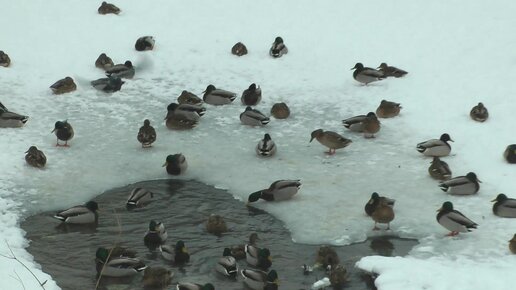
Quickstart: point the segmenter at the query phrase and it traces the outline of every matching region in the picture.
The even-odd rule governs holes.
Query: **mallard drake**
[[[440,158],[436,156],[434,156],[430,166],[429,165],[428,171],[431,177],[438,180],[447,180],[451,178],[452,174],[452,173],[448,165],[445,161],[440,160]]]
[[[365,120],[362,122],[363,126],[364,136],[366,138],[375,138],[374,134],[375,134],[379,131],[381,126],[379,121],[377,117],[374,112],[369,112],[366,116]]]
[[[378,226],[377,228],[377,223],[380,223],[387,224],[387,226],[386,230],[390,230],[390,223],[395,217],[394,211],[392,206],[390,206],[387,200],[383,199],[379,199],[379,203],[378,204],[372,213],[371,216],[375,223],[373,230],[379,230]]]
[[[250,194],[248,198],[248,203],[254,202],[261,198],[266,201],[280,201],[287,200],[293,197],[298,191],[301,185],[300,180],[278,180],[273,182],[268,189],[260,190]]]
[[[286,103],[282,102],[280,103],[276,103],[272,106],[270,114],[277,119],[284,119],[288,118],[290,114],[290,110]]]
[[[96,252],[96,260],[95,258],[97,274],[100,276],[109,277],[121,277],[132,276],[146,269],[147,266],[141,261],[139,259],[122,256],[115,257],[109,254],[109,250],[103,247],[99,247]]]
[[[278,289],[279,285],[279,281],[277,272],[275,270],[271,270],[267,273],[263,271],[259,270],[243,269],[240,274],[244,277],[244,283],[250,288],[254,290],[274,290]]]
[[[171,118],[175,118],[187,120],[192,121],[197,121],[205,114],[206,110],[205,108],[199,105],[184,104],[170,103],[167,107],[167,115],[165,119]]]
[[[509,198],[504,194],[498,194],[498,196],[490,202],[495,202],[492,209],[494,214],[501,217],[514,218],[516,218],[516,199],[510,198]]]
[[[342,120],[344,127],[354,132],[364,132],[364,122],[368,116],[364,115],[358,115],[353,117],[352,117]]]
[[[482,104],[484,103],[480,102],[475,106],[471,109],[470,113],[470,117],[474,120],[479,122],[483,122],[486,121],[489,116],[489,114],[487,108]]]
[[[236,245],[231,248],[231,254],[234,258],[238,260],[246,258],[246,254],[245,249],[246,244],[239,244],[241,245]],[[257,233],[251,233],[247,244],[254,246],[256,246],[257,239],[258,241],[259,239]]]
[[[232,47],[231,52],[233,55],[242,56],[247,54],[248,52],[246,47],[243,43],[239,42],[238,42]]]
[[[341,265],[335,265],[329,267],[329,278],[331,285],[334,289],[341,289],[348,280],[348,275],[347,271],[345,267]]]
[[[320,246],[316,253],[316,260],[314,268],[315,267],[322,267],[325,269],[329,266],[333,266],[339,264],[340,260],[337,253],[336,252],[332,247],[323,245],[324,246]]]
[[[248,89],[244,90],[241,97],[241,101],[243,105],[250,106],[255,106],[261,101],[261,97],[262,93],[260,87],[257,87],[255,83],[252,83],[249,87]]]
[[[164,289],[171,284],[172,279],[173,275],[172,271],[169,270],[163,267],[147,267],[144,271],[142,280],[144,288],[147,287],[151,287],[160,289]]]
[[[55,134],[57,138],[56,145],[54,146],[61,146],[68,147],[70,146],[66,143],[74,137],[74,131],[72,127],[66,120],[62,121],[56,121],[54,129],[50,132]],[[64,141],[66,141],[64,145],[59,144],[59,140]]]
[[[271,138],[269,134],[265,133],[263,138],[258,143],[255,149],[256,152],[258,156],[266,157],[270,157],[274,155],[277,151],[275,143]]]
[[[506,150],[505,150],[503,155],[507,162],[512,164],[516,163],[516,144],[511,144],[506,147]]]
[[[376,110],[376,115],[380,118],[391,118],[399,115],[400,111],[402,107],[401,107],[400,103],[397,103],[385,100],[382,100],[380,104]]]
[[[325,146],[329,148],[328,154],[332,155],[336,153],[336,149],[344,148],[348,146],[352,143],[352,140],[346,138],[335,132],[331,131],[324,131],[321,129],[317,129],[311,133],[311,137],[310,142],[312,142],[314,138],[320,143]]]
[[[143,126],[139,129],[137,136],[137,140],[142,144],[142,148],[147,148],[152,146],[152,143],[156,141],[156,132],[153,126],[150,125],[150,120],[146,119],[145,118]]]
[[[135,49],[138,51],[153,50],[155,43],[155,41],[153,37],[151,36],[145,36],[138,38],[135,44]]]
[[[509,247],[510,251],[514,254],[516,254],[516,233],[511,240],[509,242]]]
[[[162,222],[156,222],[155,220],[151,220],[149,224],[149,228],[144,237],[144,245],[150,249],[153,250],[155,249],[164,243],[168,237],[168,234]]]
[[[284,43],[283,39],[280,37],[276,37],[270,49],[269,53],[272,57],[277,58],[278,58],[288,53],[288,49]]]
[[[28,116],[24,116],[13,112],[10,112],[1,102],[0,105],[0,128],[16,128],[21,127],[27,122],[29,117]]]
[[[118,64],[106,69],[106,74],[108,77],[112,77],[125,78],[130,79],[134,77],[135,73],[135,69],[133,66],[131,61],[127,61],[123,64]]]
[[[82,205],[78,205],[62,211],[57,212],[53,217],[65,223],[70,224],[77,224],[98,223],[98,204],[94,201],[89,201]]]
[[[181,153],[178,154],[170,155],[167,156],[166,161],[162,166],[163,167],[167,166],[166,167],[167,173],[171,175],[178,175],[182,174],[187,170],[188,166],[185,156]]]
[[[184,90],[183,90],[181,94],[178,96],[177,100],[179,104],[201,105],[202,105],[203,101],[202,99],[201,99],[196,95],[188,91]]]
[[[442,207],[438,210],[438,213],[436,217],[439,224],[440,224],[445,228],[451,231],[447,236],[454,236],[459,234],[459,232],[468,232],[472,230],[477,228],[477,224],[465,216],[461,212],[454,210],[453,205],[451,202],[448,201],[443,203]]]
[[[455,195],[469,195],[477,193],[480,187],[479,183],[482,183],[477,177],[475,173],[470,172],[464,176],[460,176],[449,179],[440,183],[439,186],[444,192]]]
[[[10,58],[9,57],[5,52],[0,50],[0,66],[5,67],[9,67],[11,62]]]
[[[240,114],[240,120],[242,124],[252,126],[263,126],[269,123],[270,119],[264,115],[264,114],[257,110],[252,108],[248,105],[245,110],[245,111]]]
[[[106,55],[105,53],[101,53],[95,62],[95,66],[98,68],[105,70],[106,70],[112,67],[114,64],[111,58]]]
[[[247,244],[246,243],[245,249],[246,255],[246,259],[247,263],[251,265],[262,269],[266,269],[270,267],[272,264],[272,258],[270,252],[270,250],[266,248],[259,248],[255,246]]]
[[[52,85],[50,87],[54,94],[62,94],[70,92],[75,91],[77,87],[73,79],[72,78],[67,76],[63,79],[61,79],[56,82]]]
[[[238,272],[238,268],[236,260],[231,254],[231,250],[228,248],[224,248],[223,255],[223,256],[219,258],[215,267],[216,271],[223,275],[228,277],[235,278]]]
[[[386,77],[395,77],[397,78],[405,76],[408,72],[405,71],[401,69],[397,68],[393,66],[389,66],[385,63],[381,63],[379,67],[378,68],[381,73]]]
[[[236,94],[232,92],[220,89],[218,89],[213,85],[209,84],[204,92],[203,99],[203,101],[208,104],[215,105],[224,105],[233,102],[236,97]]]
[[[378,192],[372,192],[371,197],[364,207],[365,211],[368,216],[371,216],[382,201],[391,207],[393,207],[395,203],[395,200],[384,196],[379,196]]]
[[[215,288],[211,283],[207,283],[203,285],[195,283],[178,283],[176,287],[176,290],[215,290]]]
[[[184,264],[188,262],[189,262],[190,256],[187,248],[182,240],[178,240],[174,248],[168,245],[162,245],[160,246],[160,250],[164,259],[171,261],[176,264]]]
[[[98,9],[98,13],[101,14],[105,15],[106,14],[119,14],[121,10],[116,6],[114,4],[108,3],[104,1]]]
[[[120,90],[122,86],[125,82],[121,80],[121,78],[113,76],[109,76],[111,77],[96,79],[98,80],[91,81],[91,85],[96,89],[104,92],[109,93],[115,92]]]
[[[209,234],[210,233],[217,235],[220,235],[228,231],[228,229],[223,217],[219,215],[211,214],[208,219],[206,223],[206,230]]]
[[[39,168],[43,168],[45,165],[47,160],[45,154],[35,146],[31,146],[26,152],[25,159],[27,163],[28,164],[34,167]]]
[[[137,254],[136,251],[132,250],[128,248],[119,246],[116,246],[112,248],[107,248],[108,251],[111,252],[110,256],[111,258],[124,257],[135,258]]]
[[[355,69],[354,73],[353,74],[353,78],[357,81],[366,85],[372,82],[378,81],[383,79],[387,77],[382,73],[382,72],[372,68],[366,67],[364,67],[362,63],[356,63],[356,64],[351,70]]]
[[[150,202],[153,197],[154,193],[146,189],[138,187],[135,187],[131,192],[126,203],[126,207],[131,208],[138,207],[146,203]]]
[[[418,152],[422,153],[426,156],[434,156],[441,157],[449,155],[451,151],[451,147],[448,141],[453,141],[447,133],[441,135],[440,139],[431,139],[417,144],[417,148]]]

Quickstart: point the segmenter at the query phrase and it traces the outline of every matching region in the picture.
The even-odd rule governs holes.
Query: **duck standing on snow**
[[[516,163],[516,144],[511,144],[506,147],[506,150],[505,150],[503,155],[507,162],[512,164]]]
[[[164,259],[170,261],[171,261],[175,264],[180,265],[189,262],[190,256],[190,255],[187,248],[182,240],[178,240],[174,248],[168,245],[162,245],[160,246],[160,250]]]
[[[238,268],[236,260],[231,254],[231,250],[228,248],[224,248],[223,252],[223,256],[219,258],[215,267],[216,271],[223,275],[228,277],[235,278],[238,272]]]
[[[378,226],[377,228],[377,223],[380,223],[387,224],[387,226],[386,230],[390,230],[390,223],[394,218],[395,216],[393,208],[388,202],[388,201],[384,199],[380,199],[378,204],[372,213],[371,216],[375,223],[373,230],[379,230]]]
[[[264,189],[250,194],[248,198],[248,203],[255,202],[259,200],[260,198],[266,201],[281,201],[290,199],[297,193],[300,188],[301,184],[300,180],[278,180],[273,182],[268,189]]]
[[[397,78],[405,76],[408,72],[405,71],[401,69],[397,68],[393,66],[389,66],[385,63],[381,63],[379,67],[378,66],[379,71],[383,73],[385,77],[395,77]]]
[[[243,269],[240,274],[244,277],[244,282],[250,289],[257,290],[277,290],[279,286],[279,281],[277,272],[275,270],[271,270],[267,273],[263,271],[259,270]]]
[[[451,231],[447,236],[454,236],[459,234],[459,232],[468,232],[472,230],[477,228],[477,224],[465,216],[461,212],[454,210],[453,205],[451,202],[448,201],[443,203],[442,207],[438,211],[436,218],[439,224],[440,224],[445,228]]]
[[[125,82],[121,80],[121,78],[113,76],[109,76],[111,77],[96,79],[98,80],[91,81],[91,85],[96,89],[107,93],[112,93],[120,90],[122,86]]]
[[[149,221],[149,226],[147,231],[144,237],[144,245],[150,249],[153,250],[155,249],[164,243],[168,237],[168,234],[162,222],[157,222],[154,220]]]
[[[311,138],[309,142],[312,142],[314,138],[321,144],[329,148],[328,154],[332,155],[336,153],[336,149],[344,148],[348,146],[352,143],[352,140],[346,138],[335,132],[331,131],[324,131],[321,129],[317,129],[311,133]]]
[[[168,174],[173,175],[178,175],[182,174],[187,170],[188,166],[185,156],[181,153],[178,154],[170,155],[167,156],[166,161],[162,166],[162,168],[166,166],[166,170]]]
[[[511,240],[509,242],[509,250],[510,248],[511,253],[516,254],[516,233]]]
[[[399,115],[400,111],[402,107],[401,107],[400,103],[397,103],[385,100],[382,100],[379,106],[376,111],[376,115],[380,118],[391,118]]]
[[[470,172],[465,176],[459,176],[442,182],[438,185],[442,190],[450,194],[457,195],[469,195],[477,193],[480,187],[479,183],[482,183],[477,177],[475,173]]]
[[[280,37],[276,37],[275,40],[272,45],[269,52],[270,55],[275,58],[278,58],[288,53],[288,49],[284,43],[283,39]]]
[[[439,159],[441,158],[435,156],[428,169],[428,171],[431,177],[438,180],[447,180],[451,178],[452,174],[451,170],[446,162],[445,162]]]
[[[242,124],[250,126],[263,126],[269,123],[270,119],[262,113],[259,111],[255,109],[253,109],[249,106],[247,106],[245,110],[245,111],[240,114],[240,120]]]
[[[241,97],[241,101],[243,105],[250,106],[256,106],[261,100],[262,93],[260,87],[257,87],[255,83],[252,83],[249,87],[248,89],[244,90]]]
[[[108,3],[104,1],[98,9],[98,13],[103,15],[108,14],[119,14],[121,10],[116,6],[114,4]]]
[[[143,262],[138,259],[124,256],[118,256],[110,255],[108,249],[101,247],[99,247],[96,252],[96,258],[95,258],[97,274],[100,276],[109,277],[123,277],[132,276],[145,270],[147,266]]]
[[[380,124],[374,112],[370,112],[366,115],[360,115],[352,117],[342,120],[344,127],[354,132],[364,132],[364,136],[372,133],[369,133],[378,130],[379,132]],[[367,128],[365,127],[367,123]]]
[[[492,209],[494,214],[501,217],[514,218],[516,218],[516,199],[510,198],[509,198],[504,194],[499,194],[496,198],[491,201],[491,202],[495,202]]]
[[[70,146],[66,143],[74,137],[74,131],[72,127],[66,120],[63,121],[56,121],[54,129],[50,132],[55,134],[57,138],[56,145],[54,146],[59,146],[68,147]],[[66,141],[64,145],[59,144],[59,140],[64,141]]]
[[[202,116],[205,114],[206,110],[205,108],[199,105],[184,104],[170,103],[167,107],[167,115],[165,119],[172,118],[176,118],[191,121],[197,122],[200,118]]]
[[[475,106],[471,109],[470,113],[470,117],[474,120],[479,122],[483,122],[486,121],[489,116],[489,114],[487,108],[482,104],[484,103],[480,102]]]
[[[202,105],[203,101],[196,95],[188,91],[184,90],[183,90],[181,94],[178,96],[177,100],[179,104]]]
[[[184,282],[186,283],[178,283],[176,287],[176,290],[215,290],[215,288],[211,283],[207,283],[203,285],[202,284],[192,283]]]
[[[9,67],[11,63],[11,61],[8,55],[2,51],[0,49],[0,66],[5,67]]]
[[[137,136],[137,140],[142,144],[142,148],[146,148],[151,147],[153,142],[155,142],[157,137],[156,132],[153,126],[150,125],[150,120],[146,119],[145,118],[143,126],[139,129]]]
[[[59,95],[57,94],[62,94],[70,92],[75,91],[77,87],[73,79],[72,78],[67,76],[63,79],[59,80],[52,85],[50,87],[54,94]]]
[[[213,85],[209,84],[204,92],[203,99],[203,101],[208,104],[215,105],[225,105],[230,103],[234,101],[236,97],[236,94],[232,92],[220,89],[218,89]]]
[[[290,114],[290,110],[286,103],[282,102],[280,103],[275,103],[271,108],[271,114],[274,118],[279,119],[284,119],[288,118]]]
[[[65,210],[56,213],[53,217],[65,223],[70,224],[79,224],[98,223],[98,204],[94,201],[88,201],[86,204],[82,205],[75,206]]]
[[[1,102],[0,105],[0,128],[15,128],[22,127],[27,121],[29,117],[28,116],[24,116],[13,112],[10,112]]]
[[[256,152],[258,156],[265,157],[272,157],[276,152],[277,151],[275,143],[271,138],[269,134],[265,133],[263,139],[259,141],[255,149]]]
[[[374,138],[376,133],[379,132],[381,126],[379,121],[375,113],[371,112],[367,114],[365,120],[361,123],[363,123],[364,137],[367,138]]]
[[[382,201],[391,207],[393,207],[395,203],[395,200],[384,196],[379,196],[378,192],[373,192],[369,201],[366,203],[365,207],[365,211],[368,216],[371,216]]]
[[[431,139],[417,144],[417,148],[418,152],[422,153],[426,156],[434,156],[441,157],[449,155],[451,151],[451,147],[448,141],[453,141],[447,133],[441,135],[440,139]]]
[[[366,67],[364,67],[362,63],[356,63],[356,64],[351,70],[355,69],[355,70],[353,74],[353,78],[357,81],[366,85],[372,82],[378,81],[383,79],[386,78],[382,72],[372,68]]]
[[[45,154],[35,146],[31,146],[26,152],[25,159],[27,163],[28,164],[34,167],[39,168],[43,168],[45,165],[47,160]]]
[[[135,187],[131,192],[126,203],[126,207],[131,208],[138,207],[149,202],[150,202],[153,197],[154,193],[146,189],[138,187]]]
[[[239,42],[238,42],[232,47],[231,52],[233,55],[242,56],[247,54],[248,52],[246,47],[243,43]]]
[[[101,53],[95,62],[95,66],[104,70],[106,70],[112,67],[114,64],[111,58],[106,55],[105,53]]]
[[[135,49],[138,51],[152,50],[154,46],[155,42],[154,38],[151,36],[145,36],[138,38],[135,44]]]
[[[106,70],[106,74],[108,77],[112,77],[125,78],[130,79],[134,77],[135,73],[135,69],[131,61],[127,61],[123,64],[118,64]]]

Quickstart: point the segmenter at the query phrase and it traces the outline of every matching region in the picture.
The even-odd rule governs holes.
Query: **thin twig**
[[[116,220],[118,227],[118,233],[116,241],[114,245],[110,250],[106,259],[98,276],[95,287],[95,290],[97,290],[99,286],[101,278],[102,278],[102,274],[109,260],[114,249],[118,243],[120,239],[122,231],[119,216],[116,211],[116,209],[113,209]]]
[[[11,256],[3,255],[5,254],[0,254],[0,256],[3,256],[4,258],[13,259],[15,260],[23,266],[35,279],[43,289],[45,289],[44,286],[46,284],[47,280],[41,282],[33,272],[22,262],[17,258],[12,249],[8,243],[6,239],[5,242],[8,248],[11,253]]]
[[[16,277],[15,277],[11,275],[10,276],[18,281],[19,281],[22,286],[24,290],[26,290],[25,286],[23,282],[15,270],[12,271],[15,273]]]

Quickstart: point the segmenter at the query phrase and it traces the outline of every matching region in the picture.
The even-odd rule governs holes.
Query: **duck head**
[[[441,211],[450,212],[454,210],[452,202],[448,201],[444,202],[441,208],[436,211],[440,212]]]
[[[181,240],[177,241],[177,242],[175,246],[175,251],[177,252],[188,253],[188,251],[183,241]]]
[[[314,138],[318,138],[317,137],[322,135],[323,134],[323,130],[322,129],[318,129],[314,131],[311,134],[311,138],[309,142],[312,142]]]
[[[358,69],[363,69],[364,67],[362,63],[356,63],[356,65],[352,68],[349,70]]]
[[[203,93],[208,94],[217,89],[216,88],[214,85],[210,84],[211,85],[208,85],[206,89]]]
[[[467,179],[471,181],[475,181],[481,183],[481,182],[477,177],[475,173],[471,172],[469,172],[466,176]]]
[[[506,195],[504,194],[498,194],[498,196],[494,199],[490,201],[492,202],[502,202],[508,199]]]
[[[445,142],[449,141],[454,142],[449,135],[450,134],[445,133],[441,135],[440,140]]]
[[[88,201],[87,203],[86,201],[85,207],[89,210],[93,212],[97,211],[99,209],[98,206],[97,202],[93,201]]]

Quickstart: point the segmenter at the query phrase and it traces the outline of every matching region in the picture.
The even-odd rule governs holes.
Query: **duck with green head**
[[[223,256],[219,258],[215,267],[216,271],[225,276],[232,278],[236,278],[236,276],[238,272],[238,268],[236,260],[231,254],[231,250],[228,248],[224,248],[223,252]]]
[[[448,141],[454,142],[448,134],[445,133],[441,135],[440,139],[432,139],[422,142],[418,143],[416,147],[418,152],[422,153],[426,156],[434,156],[441,157],[449,155],[451,151],[451,147]]]
[[[53,217],[65,223],[70,224],[83,224],[98,223],[98,204],[94,201],[87,201],[84,205],[80,205],[72,207],[62,211],[57,212]]]
[[[168,245],[162,245],[160,246],[160,250],[164,259],[170,261],[171,261],[175,264],[179,265],[187,263],[190,259],[190,255],[186,246],[185,245],[184,241],[180,240],[178,241],[177,241],[174,248]]]
[[[166,161],[162,166],[162,167],[166,167],[166,170],[168,174],[173,175],[179,175],[184,174],[188,167],[188,164],[185,157],[182,153],[178,153],[180,154],[167,155]]]
[[[272,258],[270,252],[270,250],[266,248],[259,248],[255,246],[247,244],[245,248],[246,255],[246,259],[247,263],[253,266],[257,267],[261,269],[268,269],[272,264]]]
[[[380,71],[372,68],[366,67],[361,63],[356,63],[356,65],[350,70],[355,70],[353,73],[353,78],[357,81],[364,84],[364,85],[368,85],[369,83],[385,79],[387,77]]]
[[[141,206],[151,201],[154,195],[153,192],[150,191],[146,189],[138,187],[135,187],[131,192],[126,203],[126,207],[130,209]]]
[[[254,290],[263,290],[265,289],[270,290],[274,290],[278,289],[279,285],[279,281],[277,272],[275,270],[271,270],[267,273],[260,270],[245,269],[241,271],[241,275],[244,277],[244,283],[250,288]]]
[[[149,223],[149,227],[144,237],[144,245],[150,249],[153,250],[157,248],[165,242],[168,237],[168,234],[162,222],[156,222],[155,220],[151,220]]]
[[[511,144],[506,147],[506,150],[505,150],[503,155],[507,162],[513,164],[515,164],[516,162],[516,144]]]
[[[95,258],[97,274],[100,276],[109,277],[124,277],[136,275],[136,274],[145,270],[147,266],[143,262],[136,258],[133,258],[122,256],[113,257],[107,248],[99,247],[96,252],[96,260]]]
[[[460,212],[454,209],[453,204],[448,201],[443,203],[442,207],[438,211],[436,218],[439,224],[451,232],[446,236],[456,236],[461,232],[465,233],[477,228],[477,224],[465,216]]]
[[[255,202],[261,199],[268,201],[282,201],[290,199],[296,194],[300,188],[301,184],[300,180],[277,180],[271,184],[269,188],[267,189],[260,190],[250,194],[248,198],[248,203]]]
[[[477,177],[475,173],[470,172],[464,176],[460,176],[449,179],[440,183],[439,186],[443,191],[453,195],[471,195],[477,193],[479,190],[481,181]]]
[[[106,78],[102,78],[92,81],[91,80],[91,85],[96,89],[102,91],[106,93],[112,93],[120,90],[122,86],[125,82],[120,79],[122,78],[114,76],[110,76]]]
[[[491,201],[491,202],[495,202],[493,205],[492,209],[494,214],[501,217],[512,218],[516,218],[516,199],[512,198],[508,198],[505,194],[499,194],[496,198]]]
[[[215,105],[224,105],[228,104],[232,102],[236,99],[236,94],[232,92],[220,89],[217,89],[214,85],[210,84],[203,93],[204,93],[203,97],[203,101],[208,104]]]
[[[130,79],[134,77],[135,73],[135,69],[131,61],[127,60],[124,64],[118,64],[106,69],[106,75],[109,77],[114,77]]]
[[[70,123],[69,124],[67,120],[62,121],[56,121],[54,129],[50,132],[55,134],[57,138],[56,145],[56,147],[62,146],[63,147],[69,147],[69,146],[67,142],[73,138],[74,136],[74,132],[73,128]],[[59,140],[63,141],[66,143],[63,145],[59,144]]]
[[[16,128],[24,126],[26,122],[27,122],[29,117],[27,116],[22,115],[9,111],[0,101],[0,128]]]

